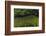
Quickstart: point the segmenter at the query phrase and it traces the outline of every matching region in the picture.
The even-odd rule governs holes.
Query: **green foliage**
[[[32,10],[28,9],[14,9],[14,15],[23,15],[28,14],[32,14]]]
[[[21,15],[33,14],[38,16],[39,12],[38,14],[38,9],[15,9],[14,7],[14,16]]]

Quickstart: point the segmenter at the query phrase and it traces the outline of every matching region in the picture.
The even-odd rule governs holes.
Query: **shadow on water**
[[[37,16],[38,18],[38,15],[31,14],[28,14],[24,15],[17,15],[13,17],[16,18],[20,18],[30,16]]]

